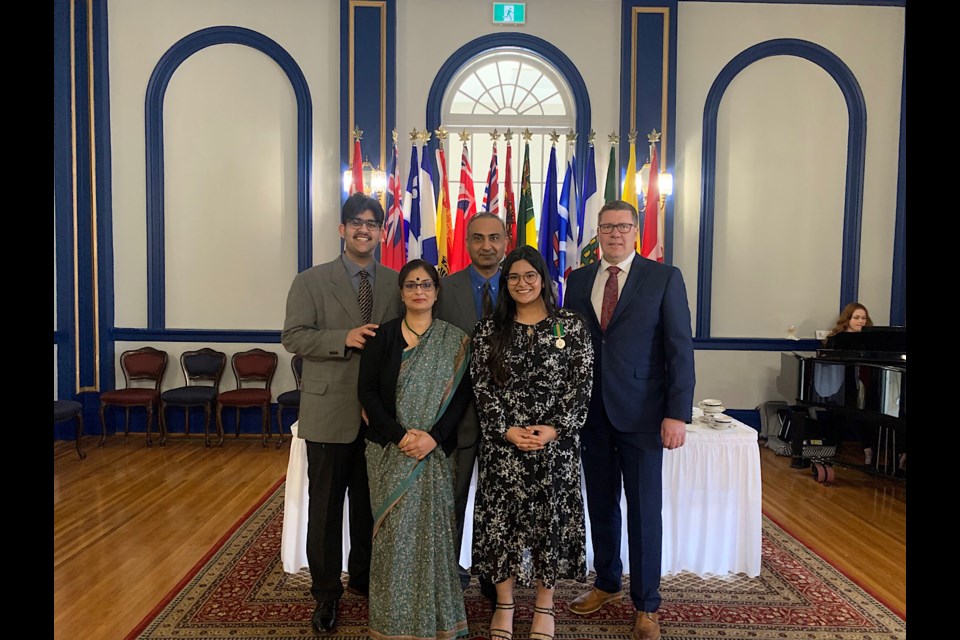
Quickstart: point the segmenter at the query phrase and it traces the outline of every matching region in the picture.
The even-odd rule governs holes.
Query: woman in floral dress
[[[584,515],[580,479],[579,431],[585,420],[592,386],[593,351],[586,325],[577,313],[558,308],[543,257],[534,249],[524,245],[509,254],[502,265],[499,294],[493,315],[481,321],[474,335],[470,371],[482,434],[475,505],[472,572],[487,576],[496,584],[497,602],[491,625],[491,638],[513,638],[514,584],[536,585],[537,591],[530,636],[532,640],[550,640],[554,633],[553,592],[557,579],[586,580]]]

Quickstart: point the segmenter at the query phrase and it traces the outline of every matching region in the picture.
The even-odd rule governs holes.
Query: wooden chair
[[[294,409],[298,415],[302,383],[302,377],[303,357],[299,355],[294,355],[291,361],[291,367],[294,374],[296,385],[296,389],[284,392],[279,395],[277,399],[277,408],[278,440],[276,446],[277,449],[281,448],[283,442],[282,419],[282,414],[285,409]]]
[[[81,437],[83,433],[84,427],[82,412],[82,403],[71,400],[54,400],[54,425],[59,424],[75,418],[76,424],[76,450],[81,460],[85,459],[86,455],[81,449]]]
[[[228,406],[236,408],[236,438],[240,435],[240,409],[256,407],[261,409],[262,419],[263,445],[267,447],[267,441],[271,430],[269,416],[271,397],[271,384],[278,362],[278,354],[257,348],[247,351],[235,353],[231,359],[231,365],[237,381],[238,389],[220,393],[217,397],[217,410],[218,446],[222,446],[224,435],[222,416],[223,408]],[[246,385],[263,383],[263,388],[250,387]]]
[[[219,385],[226,363],[226,353],[208,348],[184,352],[181,356],[180,363],[186,385],[163,392],[160,397],[161,446],[165,442],[167,435],[167,423],[166,410],[169,405],[183,407],[185,420],[185,436],[190,436],[190,407],[204,407],[204,424],[205,446],[210,447],[209,432],[210,419],[219,393]]]
[[[101,447],[105,444],[106,436],[105,409],[109,406],[122,406],[125,410],[124,436],[129,435],[129,416],[131,407],[144,407],[147,413],[146,437],[148,447],[152,446],[151,432],[154,409],[159,404],[161,382],[168,363],[168,353],[151,347],[144,347],[139,349],[126,351],[121,354],[120,361],[125,380],[125,388],[105,392],[101,395],[99,412],[102,429]],[[146,387],[137,387],[133,385],[146,383],[152,386]]]

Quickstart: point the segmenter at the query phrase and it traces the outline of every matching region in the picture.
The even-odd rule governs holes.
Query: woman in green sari
[[[359,397],[368,420],[366,456],[374,523],[369,595],[369,636],[375,640],[435,638],[449,639],[466,636],[468,631],[458,572],[451,455],[457,445],[456,426],[473,395],[467,371],[470,338],[457,327],[431,316],[439,291],[439,277],[435,268],[423,260],[411,260],[398,273],[404,312],[402,317],[381,325],[365,346],[360,364]]]

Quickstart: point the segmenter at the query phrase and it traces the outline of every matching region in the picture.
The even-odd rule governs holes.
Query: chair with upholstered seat
[[[101,395],[99,412],[102,429],[101,447],[105,443],[106,435],[105,409],[109,406],[122,406],[125,410],[124,436],[129,435],[129,417],[131,407],[144,407],[147,414],[146,435],[148,447],[152,445],[151,431],[154,412],[159,403],[161,382],[168,363],[168,353],[148,346],[139,349],[126,351],[121,354],[120,363],[125,381],[125,388],[105,392]],[[140,384],[151,386],[134,386]]]
[[[201,349],[185,352],[181,355],[180,363],[186,385],[165,391],[160,396],[161,445],[165,442],[167,435],[167,406],[183,407],[185,423],[184,436],[190,437],[190,408],[195,407],[204,407],[204,424],[205,446],[210,447],[209,432],[210,420],[219,392],[219,385],[226,363],[226,353],[205,347]]]
[[[283,441],[282,418],[283,411],[287,409],[293,409],[298,413],[300,402],[302,370],[303,364],[303,357],[299,355],[294,355],[291,361],[291,367],[293,371],[296,384],[296,389],[281,393],[277,398],[277,408],[278,440],[276,446],[277,449],[281,448]]]
[[[278,354],[257,348],[246,351],[235,353],[230,360],[237,382],[237,389],[220,393],[217,397],[217,425],[219,438],[218,446],[222,446],[224,435],[222,412],[224,407],[234,407],[236,411],[236,437],[240,435],[240,409],[256,407],[261,408],[261,416],[263,439],[263,445],[267,447],[267,441],[271,431],[269,413],[271,398],[271,384],[278,362]],[[247,385],[261,383],[263,387],[251,387]]]
[[[84,427],[82,412],[82,403],[71,400],[54,400],[54,425],[76,419],[76,450],[81,460],[85,459],[86,455],[81,449],[80,442]]]

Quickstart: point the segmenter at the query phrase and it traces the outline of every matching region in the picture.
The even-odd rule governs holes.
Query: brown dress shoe
[[[658,620],[658,613],[638,612],[635,624],[632,633],[633,640],[659,640],[661,636]]]
[[[595,587],[581,594],[569,603],[569,610],[574,613],[580,615],[584,615],[592,613],[598,610],[607,603],[620,599],[622,595],[622,591],[611,593],[606,592]]]

